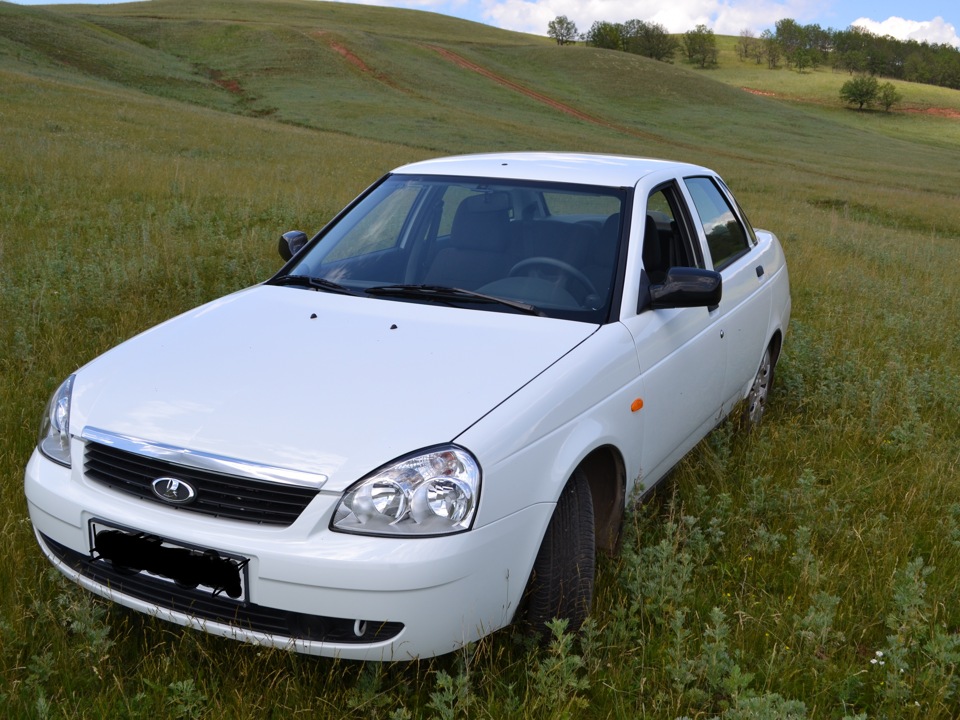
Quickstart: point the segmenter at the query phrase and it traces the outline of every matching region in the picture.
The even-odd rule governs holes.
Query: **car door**
[[[712,176],[684,177],[684,183],[694,209],[694,223],[706,244],[714,270],[722,273],[722,297],[716,316],[723,344],[726,363],[721,394],[725,415],[743,396],[744,389],[756,374],[764,347],[771,309],[770,293],[762,291],[768,276],[757,248],[756,238],[749,225],[735,209],[736,204],[718,179]]]
[[[648,487],[659,479],[715,425],[719,417],[725,364],[724,347],[719,326],[719,308],[696,307],[655,309],[650,306],[649,286],[661,282],[669,267],[705,267],[704,254],[683,195],[677,182],[668,182],[653,189],[644,203],[637,201],[632,224],[644,230],[634,234],[642,244],[642,271],[640,275],[640,290],[635,314],[624,313],[621,320],[633,336],[643,379],[643,422],[640,457],[642,484]]]

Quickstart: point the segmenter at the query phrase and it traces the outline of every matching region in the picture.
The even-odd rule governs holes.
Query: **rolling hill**
[[[687,142],[698,150],[752,145],[756,129],[798,122],[788,110],[712,80],[710,75],[625,54],[580,47],[555,47],[544,38],[508,32],[435,14],[303,0],[192,4],[175,0],[154,0],[126,5],[22,7],[5,4],[0,27],[0,48],[6,66],[41,75],[84,81],[98,80],[156,95],[245,114],[444,151],[463,150],[463,141],[526,148],[546,130],[577,136],[585,128],[567,118],[545,117],[544,99],[552,99],[598,120],[591,129],[589,144],[614,145],[628,138],[655,143]],[[472,128],[468,137],[447,135],[451,126]],[[815,125],[810,133],[839,132],[835,127]],[[477,78],[478,66],[488,73]]]
[[[724,172],[765,176],[800,173],[798,185],[818,184],[817,177],[828,176],[874,187],[880,184],[924,188],[930,177],[912,169],[956,166],[957,148],[889,136],[865,123],[853,127],[841,109],[826,113],[794,103],[779,102],[715,80],[710,74],[626,54],[581,47],[558,47],[543,38],[504,31],[435,14],[305,0],[191,3],[180,0],[154,0],[123,5],[24,7],[0,4],[0,68],[25,76],[83,87],[132,92],[302,127],[403,145],[430,155],[481,150],[548,148],[664,155],[715,166]],[[889,180],[880,168],[891,157],[911,157],[910,167],[901,166]]]

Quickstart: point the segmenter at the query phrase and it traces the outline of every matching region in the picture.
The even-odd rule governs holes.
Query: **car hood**
[[[295,288],[257,286],[197,308],[118,346],[80,370],[75,381],[70,428],[75,435],[92,428],[195,451],[327,476],[325,490],[340,490],[381,465],[407,453],[453,439],[596,330],[596,325],[537,317],[330,294]]]

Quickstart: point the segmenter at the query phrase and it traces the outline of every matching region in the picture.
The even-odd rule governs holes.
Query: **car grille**
[[[366,621],[361,624],[355,620],[297,613],[236,601],[222,595],[213,596],[210,592],[182,587],[147,575],[118,570],[105,560],[93,560],[89,556],[70,549],[41,534],[42,541],[53,554],[65,564],[85,577],[118,593],[196,618],[236,627],[246,630],[299,640],[345,644],[361,644],[382,642],[395,637],[403,630],[403,623]]]
[[[286,526],[293,523],[317,494],[318,489],[251,479],[171,463],[88,440],[85,452],[85,473],[88,478],[116,490],[150,501],[160,503],[169,508],[243,521]],[[172,505],[160,500],[153,492],[152,483],[158,478],[171,476],[190,483],[196,491],[196,498],[188,504]]]

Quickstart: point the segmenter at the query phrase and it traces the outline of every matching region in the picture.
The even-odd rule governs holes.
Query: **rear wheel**
[[[544,638],[551,637],[545,623],[555,618],[568,619],[568,632],[578,631],[589,613],[592,602],[595,570],[595,541],[594,516],[591,492],[585,472],[578,469],[569,480],[560,497],[534,564],[527,588],[525,622],[531,632],[540,634]]]
[[[746,399],[746,403],[743,412],[743,424],[749,429],[759,424],[765,411],[769,393],[773,383],[774,375],[774,364],[773,355],[770,345],[765,351],[759,368]]]

